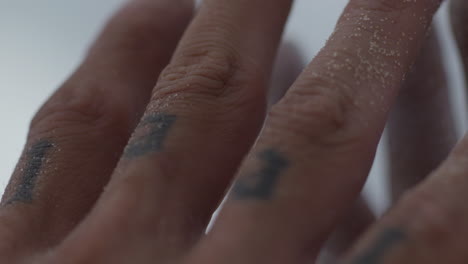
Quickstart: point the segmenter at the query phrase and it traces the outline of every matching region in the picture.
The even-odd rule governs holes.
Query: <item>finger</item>
[[[170,1],[134,0],[121,9],[110,21],[97,41],[91,48],[85,61],[73,75],[45,104],[32,121],[31,128],[25,150],[3,198],[3,205],[0,211],[0,236],[4,230],[13,237],[6,247],[0,247],[1,252],[20,243],[25,249],[28,243],[47,247],[56,243],[79,222],[92,206],[106,183],[124,147],[150,96],[150,92],[160,71],[167,63],[185,26],[190,18],[192,8],[189,1]]]
[[[78,263],[85,263],[96,255],[111,257],[100,261],[108,261],[131,258],[133,262],[142,263],[147,259],[162,261],[183,256],[184,249],[191,246],[203,234],[211,215],[221,199],[241,159],[253,142],[264,119],[266,95],[266,86],[274,57],[291,2],[287,0],[275,1],[267,4],[262,0],[222,0],[205,0],[180,43],[171,62],[162,74],[154,91],[147,111],[129,143],[109,186],[95,209],[82,225],[58,251],[57,259],[66,258]],[[81,250],[76,250],[75,245],[80,245]],[[108,219],[114,219],[110,226]]]
[[[466,204],[468,185],[467,175],[468,171],[468,136],[457,146],[448,159],[428,179],[406,194],[403,197],[384,219],[372,228],[354,248],[344,263],[417,263],[433,264],[440,263],[449,263],[458,264],[467,263],[468,255],[465,247],[468,230],[466,223],[468,219],[468,212]]]
[[[321,253],[321,255],[319,263],[337,263],[337,260],[341,258],[375,221],[375,215],[370,209],[365,199],[362,197],[356,201],[355,204],[341,221],[330,237]]]
[[[385,123],[385,118],[405,73],[413,62],[424,39],[433,14],[441,2],[432,0],[416,1],[394,0],[353,0],[348,4],[330,40],[281,101],[270,111],[265,127],[254,148],[240,170],[238,182],[234,184],[232,192],[211,231],[194,253],[195,262],[201,263],[301,263],[315,257],[329,233],[352,204],[358,195],[370,169],[377,144]]]
[[[434,28],[424,46],[414,68],[410,73],[404,84],[402,91],[390,116],[388,126],[388,130],[391,167],[390,171],[393,200],[397,200],[400,195],[408,189],[420,182],[444,160],[456,142],[455,126],[451,111],[445,70],[441,62],[441,53],[436,28]]]
[[[269,107],[270,107],[279,101],[284,95],[300,74],[305,67],[306,63],[297,44],[292,41],[285,41],[281,46],[279,50],[272,76],[271,81],[268,97],[268,103]]]

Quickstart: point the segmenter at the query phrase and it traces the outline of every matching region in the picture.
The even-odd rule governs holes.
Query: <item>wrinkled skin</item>
[[[137,263],[230,264],[312,263],[325,248],[332,259],[320,258],[323,263],[338,261],[352,264],[397,263],[467,263],[468,210],[465,204],[468,187],[468,138],[456,145],[455,124],[449,108],[447,77],[440,62],[441,52],[435,29],[430,30],[432,17],[439,7],[440,0],[350,0],[326,46],[302,72],[302,61],[292,44],[286,45],[271,85],[272,67],[292,0],[205,0],[196,13],[191,0],[131,0],[111,19],[76,72],[53,94],[33,118],[25,149],[3,197],[0,209],[0,263],[25,264]],[[377,220],[359,195],[367,177],[387,119],[389,126],[391,178],[394,207],[382,218]],[[468,5],[465,0],[451,2],[453,25],[464,62],[468,63],[468,33],[464,27]],[[212,214],[226,195],[224,205],[210,231],[205,232]]]

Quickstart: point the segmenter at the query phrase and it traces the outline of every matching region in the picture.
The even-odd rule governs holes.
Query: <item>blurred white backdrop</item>
[[[78,1],[46,0],[37,1],[29,0],[18,0],[12,1],[0,0],[0,118],[1,122],[0,137],[3,141],[0,150],[0,195],[6,185],[24,144],[29,122],[35,111],[75,68],[82,58],[86,49],[110,14],[122,4],[123,0],[82,0]],[[286,30],[285,38],[297,42],[305,59],[310,60],[321,48],[329,36],[339,15],[347,2],[346,0],[313,1],[309,0],[297,0]],[[380,212],[385,208],[386,203],[383,177],[385,165],[382,161],[384,152],[379,150],[379,158],[368,185],[368,193],[372,194],[372,206]],[[456,54],[449,53],[448,61],[457,61]],[[440,24],[447,29],[446,18],[443,14]],[[460,80],[455,78],[455,85],[461,86]],[[455,66],[452,72],[460,71]],[[448,47],[452,44],[447,42]]]

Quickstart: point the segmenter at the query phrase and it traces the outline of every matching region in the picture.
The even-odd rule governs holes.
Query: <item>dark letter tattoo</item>
[[[246,199],[259,199],[266,200],[271,198],[279,177],[282,172],[289,166],[289,162],[283,157],[283,155],[271,149],[259,153],[258,158],[264,162],[264,167],[259,171],[237,181],[234,185],[232,191],[232,197],[239,200]]]
[[[392,228],[394,229],[389,229],[382,232],[379,238],[378,237],[373,246],[366,252],[354,259],[353,264],[378,264],[382,262],[385,256],[385,253],[390,249],[397,243],[407,238],[404,232],[398,229]]]
[[[149,115],[143,118],[138,127],[137,130],[144,130],[143,135],[132,139],[127,146],[122,157],[127,158],[134,158],[139,157],[151,152],[156,152],[161,150],[163,142],[166,137],[167,133],[173,124],[176,120],[176,116],[163,114],[158,113]]]
[[[46,140],[41,140],[29,149],[26,154],[26,161],[24,169],[19,184],[16,188],[14,195],[8,200],[6,204],[11,204],[17,202],[29,203],[32,202],[33,196],[33,191],[38,177],[41,171],[41,169],[46,158],[47,153],[54,145],[50,142]]]

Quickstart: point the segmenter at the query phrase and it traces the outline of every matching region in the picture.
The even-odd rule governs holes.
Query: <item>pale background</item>
[[[56,87],[60,85],[79,63],[86,49],[110,14],[124,1],[120,0],[82,0],[78,1],[54,0],[0,0],[0,132],[0,195],[6,185],[24,144],[29,121],[36,110]],[[339,0],[316,1],[312,0],[297,0],[287,27],[285,38],[297,41],[305,59],[310,60],[322,46],[331,32],[338,17],[347,1]],[[375,167],[366,190],[371,196],[371,206],[381,213],[387,205],[384,175],[385,167],[384,157],[385,151],[381,147]],[[463,84],[460,77],[459,61],[451,39],[444,8],[437,19],[438,25],[442,28],[445,50],[448,56],[446,62],[449,67],[453,86],[459,90]],[[454,96],[456,105],[463,105],[463,97],[458,94]],[[459,132],[463,130],[466,122],[460,122]],[[464,120],[464,115],[458,114],[459,120]],[[459,107],[457,113],[463,113],[463,108]]]

